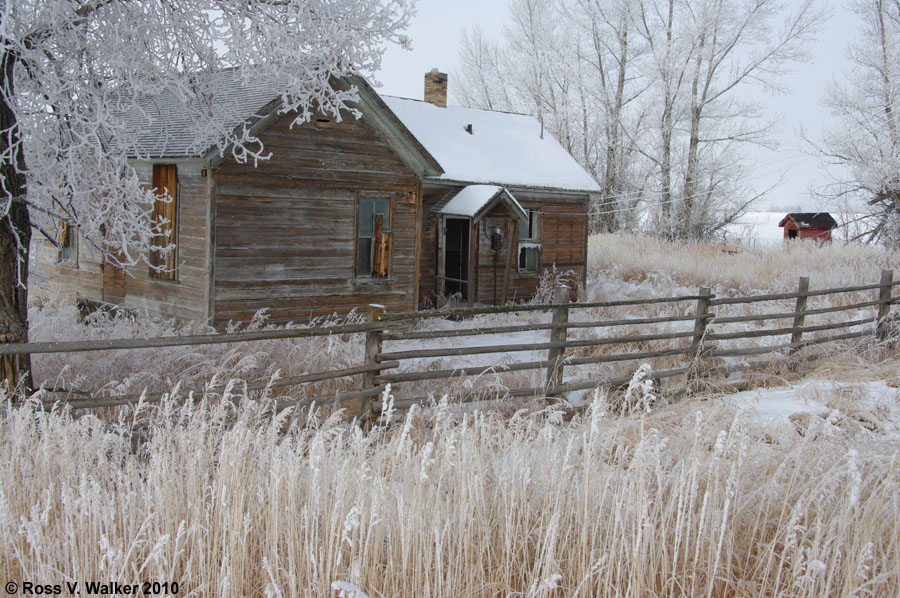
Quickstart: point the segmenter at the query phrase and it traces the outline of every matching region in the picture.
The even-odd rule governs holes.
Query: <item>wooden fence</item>
[[[600,386],[618,387],[629,383],[634,370],[610,377],[584,367],[668,358],[680,366],[653,371],[656,381],[679,376],[721,374],[758,367],[761,362],[738,362],[742,358],[778,352],[794,353],[805,347],[869,337],[874,341],[885,341],[898,331],[890,310],[900,299],[892,295],[893,271],[883,269],[879,283],[810,291],[808,277],[801,278],[796,292],[738,297],[717,297],[705,286],[695,295],[601,302],[571,303],[567,287],[557,288],[551,305],[514,305],[408,312],[384,312],[380,306],[369,306],[367,323],[346,325],[158,338],[0,345],[0,354],[40,354],[252,342],[262,340],[297,339],[331,335],[363,334],[365,343],[364,362],[359,366],[246,384],[250,392],[353,377],[356,388],[327,395],[297,398],[276,403],[278,408],[337,402],[349,407],[350,414],[367,416],[381,408],[378,398],[390,383],[396,395],[395,408],[402,408],[430,399],[423,385],[499,373],[537,371],[540,383],[524,388],[503,388],[492,391],[495,397],[558,396],[567,392],[590,390]],[[164,393],[136,395],[68,399],[67,403],[77,410],[160,401]],[[547,341],[505,344],[478,344],[474,346],[448,346],[455,338],[549,332]],[[523,352],[542,354],[540,359],[478,366],[457,366],[453,361],[465,356],[487,356]],[[497,326],[469,325],[474,315],[511,314],[521,320],[549,315],[549,320]],[[599,310],[648,310],[653,306],[676,314],[636,317],[634,313],[611,319],[591,319]],[[440,331],[420,329],[415,323],[427,318],[446,318],[467,323],[461,328]],[[755,313],[729,314],[760,302],[781,304],[793,302],[793,307]],[[809,298],[842,295],[850,302],[809,309]],[[665,331],[605,335],[604,331],[664,326]],[[461,394],[460,401],[483,400],[490,396],[482,389]],[[807,318],[835,313],[841,320],[809,325]],[[440,346],[429,348],[417,346],[402,348],[402,342],[437,341]],[[453,367],[434,369],[426,362],[436,359],[450,359]],[[196,393],[222,393],[225,387],[192,390]],[[582,379],[566,380],[566,369],[583,375]],[[859,301],[853,294],[873,292],[871,300]],[[768,338],[777,339],[774,344],[753,344]],[[771,326],[748,330],[746,325]],[[775,324],[789,319],[789,327]],[[649,351],[650,342],[661,346]],[[683,323],[684,329],[668,330]]]

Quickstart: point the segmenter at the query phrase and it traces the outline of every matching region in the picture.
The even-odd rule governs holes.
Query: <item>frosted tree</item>
[[[774,123],[766,117],[766,105],[750,99],[749,90],[755,86],[778,92],[777,81],[792,63],[804,57],[803,48],[816,32],[824,14],[812,0],[803,1],[791,14],[778,0],[695,0],[685,3],[668,0],[637,0],[637,31],[650,48],[646,71],[654,81],[647,99],[653,127],[641,150],[657,173],[658,210],[653,211],[655,229],[677,238],[707,238],[715,236],[724,226],[733,221],[761,195],[743,181],[748,178],[751,161],[747,148],[754,145],[772,145],[768,135]]]
[[[675,0],[644,0],[635,6],[635,34],[643,38],[649,49],[644,69],[651,81],[653,101],[648,121],[652,123],[644,133],[640,151],[655,174],[653,178],[656,184],[649,191],[656,200],[650,213],[653,229],[672,236],[674,232],[673,204],[677,201],[678,196],[675,182],[678,159],[675,153],[677,126],[684,118],[684,108],[685,78],[688,71],[687,67],[695,49],[694,44],[679,33],[678,27],[687,17],[681,13],[689,12],[689,6]],[[636,130],[632,135],[637,136]]]
[[[602,193],[597,203],[597,229],[611,231],[628,221],[622,215],[635,210],[645,178],[640,168],[636,168],[636,142],[641,130],[641,123],[645,113],[638,101],[647,88],[646,79],[635,74],[647,48],[635,33],[634,2],[630,0],[569,0],[566,4],[567,15],[578,33],[574,46],[577,58],[576,86],[582,111],[580,122],[582,129],[582,159],[601,184]]]
[[[62,226],[77,225],[81,238],[102,252],[110,263],[125,267],[147,262],[158,231],[152,217],[152,191],[141,187],[127,157],[134,152],[134,130],[125,114],[143,114],[143,125],[152,126],[153,115],[140,111],[140,103],[164,94],[196,115],[191,127],[197,149],[214,146],[242,161],[267,159],[267,151],[246,129],[227,126],[235,120],[226,103],[217,102],[210,74],[227,67],[237,67],[248,82],[264,80],[283,101],[286,111],[297,110],[297,122],[310,118],[316,110],[337,115],[355,96],[355,90],[337,90],[329,84],[331,77],[376,71],[386,43],[407,43],[401,33],[408,23],[414,0],[0,0],[0,180],[2,184],[0,223],[0,342],[27,341],[27,285],[32,229],[54,242]],[[15,385],[29,370],[27,358],[3,358],[0,377]]]
[[[822,156],[832,167],[829,171],[833,178],[831,184],[819,190],[820,195],[854,206],[854,211],[864,210],[869,214],[862,222],[859,238],[895,246],[900,245],[900,98],[900,0],[859,0],[852,6],[862,23],[857,41],[849,48],[848,56],[854,67],[846,74],[844,85],[833,84],[825,100],[837,122],[825,131],[823,143],[816,146]]]
[[[503,43],[486,38],[478,29],[464,35],[460,53],[462,72],[457,99],[469,106],[525,112],[534,115],[599,182],[603,190],[595,207],[599,227],[608,230],[615,227],[615,218],[622,198],[635,197],[629,173],[636,163],[629,157],[630,137],[624,130],[630,117],[627,109],[641,92],[628,72],[632,56],[638,54],[629,36],[632,28],[630,12],[631,0],[516,0],[510,4],[512,23],[505,29]]]
[[[512,73],[512,66],[504,49],[484,34],[479,27],[475,26],[471,30],[462,32],[459,57],[462,68],[459,74],[459,84],[455,93],[464,105],[491,110],[512,111],[516,103],[512,96],[516,91],[513,83],[507,75]]]
[[[599,211],[604,229],[616,228],[624,215],[641,211],[653,217],[653,230],[679,238],[709,238],[739,216],[760,194],[745,183],[751,162],[747,147],[768,144],[772,121],[765,118],[765,105],[750,100],[747,90],[755,85],[776,91],[778,78],[793,62],[803,57],[803,46],[816,32],[824,15],[813,0],[802,1],[791,14],[779,0],[554,0],[536,4],[534,0],[517,0],[512,4],[513,24],[505,31],[505,43],[480,53],[481,72],[498,72],[524,101],[510,108],[527,110],[547,122],[563,144],[602,185]],[[498,86],[481,85],[476,105],[486,106],[485,98],[498,99]]]
[[[694,47],[686,79],[689,116],[687,150],[678,233],[683,238],[700,238],[708,235],[704,221],[696,216],[710,209],[712,201],[725,199],[717,192],[720,188],[734,194],[735,187],[728,188],[716,174],[722,172],[728,162],[728,148],[752,144],[765,144],[769,126],[763,121],[762,106],[741,98],[738,92],[746,85],[756,83],[772,88],[788,64],[804,57],[803,48],[816,32],[823,16],[811,0],[805,0],[793,14],[786,14],[784,5],[776,0],[696,0],[687,31]],[[740,198],[731,210],[742,208]],[[755,199],[745,196],[745,203]],[[705,149],[706,165],[702,154]]]

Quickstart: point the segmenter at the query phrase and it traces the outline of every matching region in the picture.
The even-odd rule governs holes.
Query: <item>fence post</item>
[[[383,340],[383,330],[378,329],[366,332],[365,343],[364,365],[372,365],[378,363],[378,354],[381,352]],[[367,308],[368,322],[378,322],[384,310],[384,306],[377,304],[369,304]],[[366,421],[371,415],[371,409],[372,397],[361,397],[359,418]],[[366,390],[376,387],[375,379],[379,372],[377,371],[370,371],[363,374],[362,390]]]
[[[563,324],[568,322],[570,291],[569,286],[559,285],[554,290],[552,302],[557,306],[552,309],[552,324]],[[546,385],[548,389],[555,384],[563,382],[563,358],[565,354],[565,348],[549,348],[548,353],[548,360],[550,364],[547,369],[546,378]],[[551,328],[550,343],[556,343],[564,342],[567,337],[567,327]]]
[[[879,303],[876,327],[876,337],[879,342],[887,340],[890,331],[888,323],[888,317],[890,313],[890,302],[892,298],[892,293],[893,271],[888,269],[882,269],[878,301]]]
[[[796,344],[801,342],[802,338],[802,330],[799,329],[804,325],[808,296],[804,294],[809,290],[809,277],[800,277],[797,292],[802,295],[797,297],[795,307],[795,315],[792,327],[791,344]],[[796,351],[800,347],[793,347],[790,351]]]
[[[697,301],[696,314],[694,333],[691,346],[694,360],[698,360],[701,352],[701,344],[707,328],[709,320],[708,318],[711,298],[711,287],[701,287],[699,291],[699,297]]]

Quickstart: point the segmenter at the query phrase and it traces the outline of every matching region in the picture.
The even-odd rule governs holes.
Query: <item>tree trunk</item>
[[[662,152],[660,167],[661,196],[660,200],[661,210],[661,230],[665,231],[665,237],[671,240],[675,235],[676,228],[673,221],[672,196],[671,184],[672,176],[672,139],[674,126],[673,119],[673,111],[677,89],[673,91],[671,79],[675,76],[672,70],[672,48],[674,21],[674,0],[669,0],[666,25],[666,49],[663,79],[665,86],[665,94],[660,125],[662,142]]]
[[[622,183],[620,179],[620,166],[622,150],[620,146],[624,93],[628,55],[628,23],[626,18],[622,17],[617,35],[619,44],[618,66],[615,95],[609,116],[606,162],[606,166],[603,189],[604,193],[604,202],[608,211],[605,215],[605,227],[609,233],[619,228],[616,213],[617,202],[616,198],[622,196]]]
[[[693,209],[696,190],[696,182],[698,166],[700,107],[696,105],[691,107],[691,120],[687,161],[684,185],[682,211],[679,230],[679,237],[685,240],[695,238]]]
[[[4,90],[0,98],[0,153],[11,158],[0,162],[0,172],[9,204],[8,214],[0,220],[0,343],[22,343],[28,341],[27,296],[29,253],[31,230],[29,212],[25,203],[26,183],[24,175],[24,159],[16,125],[15,115],[7,100],[12,96],[15,55],[5,51],[0,58],[0,89]],[[27,390],[31,389],[31,364],[29,355],[0,355],[0,385],[4,380],[10,389],[22,385]]]
[[[701,68],[703,64],[704,49],[706,42],[706,33],[701,30],[691,85],[690,108],[691,117],[686,169],[683,190],[683,200],[679,231],[679,236],[683,239],[693,239],[698,237],[694,224],[694,215],[693,210],[699,166],[698,156],[699,148],[699,131],[702,111],[706,97],[706,89],[700,91]],[[708,78],[704,84],[708,85]]]

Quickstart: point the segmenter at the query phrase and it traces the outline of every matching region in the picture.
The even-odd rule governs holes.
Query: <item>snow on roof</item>
[[[784,226],[789,218],[796,224],[802,228],[833,228],[838,224],[829,213],[823,212],[818,212],[814,213],[788,213],[779,224],[779,226]]]
[[[473,217],[489,204],[497,195],[502,193],[514,209],[519,211],[519,217],[527,217],[527,213],[521,205],[509,191],[499,186],[478,184],[466,186],[457,194],[439,211],[441,214]]]
[[[463,182],[569,190],[574,191],[600,192],[598,184],[546,130],[541,138],[541,125],[534,117],[524,115],[459,107],[441,108],[426,102],[382,95],[383,100],[411,133],[439,163],[445,172],[434,179]],[[472,133],[466,130],[470,124]]]

